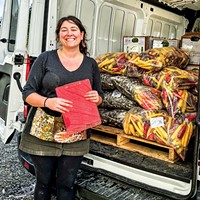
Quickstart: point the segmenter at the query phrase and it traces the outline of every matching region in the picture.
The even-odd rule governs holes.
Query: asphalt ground
[[[8,144],[3,144],[0,140],[0,150],[1,148],[0,155],[0,200],[23,200],[33,200],[33,194],[35,183],[35,177],[31,174],[23,167],[18,159],[17,142],[15,136],[12,141]]]

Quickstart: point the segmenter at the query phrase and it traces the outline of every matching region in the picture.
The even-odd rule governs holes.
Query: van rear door
[[[1,25],[0,38],[0,136],[3,142],[7,143],[16,129],[20,130],[21,126],[19,122],[19,115],[20,111],[23,111],[23,103],[21,95],[21,87],[25,79],[25,68],[24,66],[25,62],[27,39],[28,32],[29,12],[29,0],[4,0]]]

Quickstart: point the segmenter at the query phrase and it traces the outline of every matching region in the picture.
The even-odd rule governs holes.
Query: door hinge
[[[24,63],[24,56],[20,54],[19,55],[15,55],[14,60],[15,65],[23,65]]]
[[[23,124],[19,121],[15,121],[17,122],[12,122],[10,127],[19,131],[22,131],[23,127]]]

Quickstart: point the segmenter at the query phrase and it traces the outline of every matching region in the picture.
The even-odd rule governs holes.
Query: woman
[[[85,98],[90,101],[94,102],[98,105],[101,104],[103,97],[103,92],[101,88],[99,69],[95,60],[87,56],[86,31],[80,20],[74,16],[62,17],[58,22],[56,30],[56,38],[59,43],[60,48],[55,50],[43,52],[42,54],[38,56],[31,69],[28,80],[23,89],[23,98],[26,103],[32,106],[33,109],[29,112],[28,119],[22,135],[22,139],[20,145],[21,150],[30,154],[34,164],[36,175],[36,184],[34,194],[34,200],[51,200],[51,191],[52,181],[55,177],[56,173],[57,199],[60,200],[69,200],[73,199],[73,188],[75,179],[84,154],[88,153],[89,149],[89,144],[90,130],[85,131],[84,137],[80,138],[75,142],[71,143],[58,143],[51,141],[42,140],[29,134],[32,125],[33,117],[38,107],[44,112],[51,116],[60,117],[61,113],[68,112],[69,108],[73,106],[73,102],[57,97],[55,91],[56,87],[80,80],[89,79],[93,90],[86,94]]]

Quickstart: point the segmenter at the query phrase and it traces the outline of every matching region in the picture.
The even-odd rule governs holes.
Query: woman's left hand
[[[95,103],[98,103],[100,99],[98,92],[95,90],[93,90],[89,92],[85,95],[87,101],[88,100],[89,100]]]

